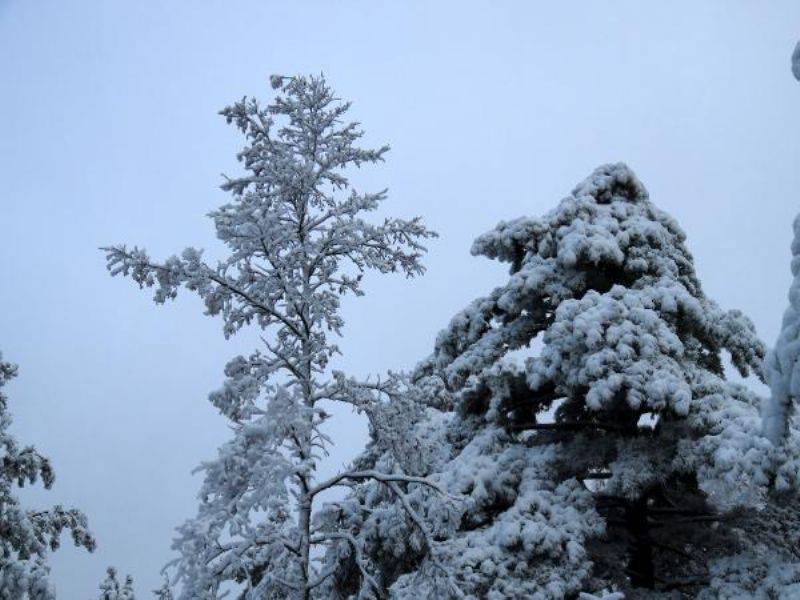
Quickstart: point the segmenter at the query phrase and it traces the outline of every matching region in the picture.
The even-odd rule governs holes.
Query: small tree
[[[748,389],[725,380],[724,351],[742,375],[760,374],[764,350],[749,320],[737,311],[723,311],[703,293],[678,224],[652,204],[644,187],[624,164],[601,166],[546,216],[504,222],[474,242],[473,253],[510,263],[510,279],[457,315],[438,337],[433,354],[416,369],[415,379],[429,416],[409,428],[429,458],[420,473],[464,499],[459,517],[446,523],[437,497],[417,494],[417,511],[440,535],[437,560],[465,593],[484,598],[572,599],[582,592],[617,597],[620,589],[635,598],[676,591],[713,597],[713,590],[774,589],[771,564],[792,564],[791,544],[762,544],[788,523],[781,509],[768,493],[775,453],[760,432],[757,397]],[[407,537],[397,504],[367,483],[355,489],[345,504],[346,522],[397,597],[445,597],[426,561],[426,551]],[[347,597],[348,560],[328,555],[337,568],[338,597]],[[363,458],[366,467],[397,460],[377,444]],[[787,461],[780,476],[784,489],[796,489],[798,461]],[[789,569],[784,584],[791,583],[800,569]]]
[[[101,583],[99,587],[100,593],[98,600],[135,600],[135,596],[133,588],[133,579],[129,574],[121,585],[117,577],[117,570],[113,567],[108,567],[105,578]]]
[[[390,394],[403,384],[396,376],[379,383],[356,382],[340,373],[330,373],[329,362],[339,350],[329,336],[341,334],[340,300],[345,294],[362,295],[361,276],[364,271],[401,272],[410,277],[423,273],[421,241],[434,235],[419,220],[386,219],[377,225],[364,220],[361,215],[376,210],[387,193],[358,193],[347,180],[351,168],[382,161],[388,147],[361,149],[356,144],[362,134],[356,123],[341,122],[350,105],[337,99],[322,77],[274,77],[270,81],[281,93],[266,107],[247,97],[220,112],[240,129],[248,143],[238,155],[248,174],[226,180],[222,186],[234,199],[211,214],[219,238],[227,245],[231,253],[214,267],[203,261],[200,250],[190,248],[162,263],[154,262],[143,250],[121,246],[106,248],[110,273],[128,275],[141,286],[156,287],[154,299],[158,304],[175,297],[181,285],[203,298],[208,314],[222,316],[226,337],[251,324],[264,331],[264,348],[247,357],[237,356],[225,366],[226,382],[209,399],[232,422],[234,437],[220,449],[217,458],[200,466],[205,475],[198,515],[181,527],[175,545],[182,598],[217,598],[227,583],[239,584],[246,598],[309,598],[331,573],[315,569],[311,549],[314,544],[348,546],[354,541],[339,532],[314,526],[314,501],[327,489],[365,479],[379,479],[400,495],[405,485],[431,485],[423,479],[403,475],[349,470],[325,482],[315,481],[318,460],[332,442],[320,428],[329,417],[320,404],[325,401],[345,402],[363,410],[372,404],[375,394]],[[364,586],[372,586],[367,565],[362,563]]]
[[[59,506],[44,510],[34,510],[24,509],[13,492],[15,487],[22,487],[27,483],[34,484],[40,479],[48,490],[54,484],[54,472],[48,459],[40,454],[31,446],[20,447],[19,442],[7,431],[12,421],[8,406],[8,398],[1,390],[17,373],[17,366],[3,361],[0,353],[0,599],[5,600],[49,600],[56,597],[49,580],[48,551],[59,549],[61,533],[69,529],[75,545],[93,551],[96,543],[87,528],[87,519],[80,511]]]
[[[124,583],[121,590],[120,596],[120,600],[135,600],[135,596],[133,586],[133,579],[131,575],[127,575]]]
[[[157,589],[153,591],[154,598],[157,600],[174,600],[174,596],[172,592],[172,587],[170,583],[169,578],[165,576],[162,585]]]

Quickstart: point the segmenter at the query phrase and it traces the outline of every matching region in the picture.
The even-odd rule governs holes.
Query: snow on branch
[[[418,477],[400,474],[392,474],[374,470],[366,471],[349,471],[341,473],[315,486],[308,491],[308,495],[312,497],[329,488],[338,485],[345,480],[361,480],[370,479],[384,483],[403,483],[424,485],[434,490],[446,498],[452,497],[446,491],[433,481],[423,477]]]
[[[419,217],[367,220],[387,198],[386,189],[367,193],[355,189],[349,178],[354,168],[383,161],[389,146],[361,147],[363,132],[357,123],[346,121],[350,104],[338,98],[323,77],[276,75],[269,80],[277,95],[266,105],[247,96],[219,112],[244,135],[245,143],[237,157],[245,172],[224,178],[221,188],[231,194],[228,202],[209,214],[226,252],[215,266],[204,260],[201,251],[192,247],[163,261],[153,261],[143,249],[118,245],[104,247],[109,273],[125,276],[143,288],[153,288],[157,305],[177,297],[180,288],[197,294],[205,304],[205,314],[221,318],[226,338],[249,326],[257,328],[264,346],[247,356],[238,356],[226,363],[224,383],[208,399],[232,423],[233,439],[221,447],[216,459],[201,465],[205,476],[198,515],[180,528],[174,547],[182,555],[177,566],[181,600],[199,597],[215,599],[231,581],[253,597],[296,595],[305,600],[327,580],[328,574],[314,572],[310,533],[314,497],[322,488],[313,486],[318,461],[334,441],[320,429],[329,416],[320,404],[326,400],[344,402],[366,412],[378,431],[382,404],[391,404],[404,385],[395,375],[383,382],[358,382],[330,370],[329,361],[340,351],[333,339],[342,333],[341,298],[361,295],[364,271],[420,276],[426,240],[435,237]],[[377,471],[353,471],[323,485],[383,477]],[[238,543],[235,550],[220,551],[221,541]]]
[[[784,313],[780,332],[774,348],[767,356],[765,363],[771,395],[762,408],[763,430],[765,435],[776,445],[781,445],[789,432],[790,419],[796,411],[796,404],[800,395],[800,214],[793,222],[794,237],[791,246],[791,270],[793,277],[788,296],[789,304]]]

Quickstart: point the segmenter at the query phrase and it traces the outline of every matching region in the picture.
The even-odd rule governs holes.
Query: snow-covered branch
[[[379,597],[384,597],[383,590],[372,575],[367,565],[360,543],[350,532],[339,531],[337,532],[325,532],[314,535],[311,539],[312,543],[320,543],[333,540],[345,540],[352,548],[354,560],[364,581],[368,583]],[[333,570],[328,570],[328,575],[332,574]]]
[[[423,485],[429,487],[443,496],[449,498],[450,496],[443,488],[434,482],[423,477],[418,477],[400,474],[385,473],[374,470],[366,471],[347,471],[339,474],[315,486],[309,490],[308,495],[312,497],[325,490],[340,484],[343,480],[362,480],[369,479],[385,483],[403,483]]]
[[[41,600],[54,600],[55,593],[50,583],[49,553],[60,548],[62,534],[69,532],[75,546],[92,552],[97,544],[89,530],[86,516],[78,509],[67,509],[59,505],[44,509],[26,509],[14,493],[15,488],[41,481],[45,489],[50,489],[55,481],[55,475],[49,460],[30,446],[21,446],[9,430],[12,420],[8,405],[8,399],[3,390],[4,386],[18,374],[16,365],[3,361],[0,352],[0,597],[9,599],[26,598]]]
[[[794,219],[793,228],[794,236],[791,247],[791,270],[793,278],[788,295],[789,304],[784,313],[780,332],[774,348],[768,354],[765,361],[767,377],[771,392],[770,398],[766,401],[762,410],[763,430],[765,435],[777,446],[782,444],[789,433],[790,419],[797,410],[796,406],[800,396],[800,214]]]
[[[406,494],[400,488],[396,481],[388,481],[387,485],[399,499],[404,509],[423,537],[428,550],[428,558],[436,568],[440,570],[447,580],[451,590],[457,598],[461,598],[466,597],[455,580],[452,573],[443,565],[437,556],[435,542],[432,535],[424,521],[411,505]]]

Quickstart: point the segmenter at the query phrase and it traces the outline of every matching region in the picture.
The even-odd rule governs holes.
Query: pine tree
[[[174,600],[174,596],[172,592],[172,587],[170,583],[169,578],[165,576],[161,587],[153,591],[154,597],[158,600]]]
[[[131,575],[127,575],[120,594],[120,600],[135,600],[135,595],[133,587],[133,579]]]
[[[218,236],[227,246],[230,254],[215,266],[205,263],[199,250],[190,248],[162,263],[154,262],[142,249],[119,246],[106,249],[110,273],[127,275],[142,287],[154,287],[156,304],[175,297],[181,285],[203,298],[208,314],[222,316],[226,337],[251,324],[264,332],[263,348],[246,357],[240,355],[226,364],[224,386],[210,395],[210,402],[232,422],[234,437],[219,449],[217,458],[200,466],[205,475],[198,515],[180,527],[175,546],[180,555],[176,563],[181,598],[217,598],[228,584],[238,584],[244,598],[311,598],[331,573],[314,567],[312,545],[348,547],[355,542],[345,533],[315,525],[314,504],[321,491],[366,479],[379,479],[400,496],[408,487],[433,485],[422,479],[400,473],[348,470],[327,481],[315,481],[318,460],[332,442],[320,428],[329,417],[320,404],[326,401],[342,402],[373,413],[371,406],[404,386],[398,375],[374,382],[358,382],[330,369],[329,362],[339,352],[331,337],[341,334],[340,299],[347,294],[360,295],[363,271],[401,272],[410,277],[423,273],[421,241],[434,235],[419,221],[388,218],[374,225],[362,217],[379,207],[387,192],[359,193],[347,179],[352,168],[382,161],[389,147],[363,149],[355,145],[362,134],[357,124],[342,121],[350,105],[337,99],[322,77],[273,77],[270,81],[279,94],[268,107],[246,97],[220,113],[247,138],[239,157],[248,173],[225,181],[222,188],[232,194],[232,200],[211,214]],[[375,588],[366,563],[361,563],[363,586]]]
[[[99,600],[118,600],[120,592],[120,585],[117,576],[116,570],[113,566],[107,568],[106,576],[99,586],[100,592]]]
[[[98,600],[135,600],[135,596],[133,588],[133,579],[129,574],[121,585],[117,577],[117,570],[113,567],[108,567],[105,578],[101,583],[99,587],[101,593]]]
[[[472,253],[510,263],[509,280],[462,311],[437,338],[434,353],[419,365],[414,376],[427,417],[407,425],[426,458],[418,473],[464,499],[454,520],[435,495],[417,493],[416,509],[438,537],[437,560],[466,595],[473,597],[555,599],[575,597],[654,597],[676,593],[733,598],[737,590],[754,590],[754,597],[790,589],[800,572],[790,540],[772,544],[791,518],[786,512],[794,500],[777,501],[771,483],[788,495],[797,493],[798,460],[777,461],[771,443],[761,434],[758,397],[746,387],[726,380],[724,351],[742,376],[761,375],[764,350],[750,321],[738,311],[723,311],[703,293],[678,223],[653,205],[644,187],[624,164],[601,166],[545,217],[504,222],[474,242]],[[395,598],[446,597],[423,549],[404,533],[405,515],[371,483],[363,483],[346,499],[346,522]],[[329,554],[337,585],[330,597],[347,597],[348,560]],[[399,460],[376,442],[362,458],[365,468]]]
[[[12,420],[8,408],[8,398],[1,390],[17,373],[17,366],[3,361],[0,353],[0,600],[49,600],[56,597],[49,579],[48,552],[59,549],[61,533],[65,530],[69,530],[75,545],[93,551],[96,543],[87,528],[87,519],[80,511],[59,506],[44,510],[24,509],[13,492],[15,487],[23,487],[26,483],[33,484],[40,479],[47,490],[54,484],[54,472],[48,459],[40,454],[31,446],[22,447],[8,430]]]

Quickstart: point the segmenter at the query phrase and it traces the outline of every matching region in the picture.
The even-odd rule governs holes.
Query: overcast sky
[[[129,282],[108,277],[98,245],[123,242],[143,245],[160,258],[191,244],[220,252],[206,213],[226,200],[219,173],[237,174],[238,135],[215,112],[245,94],[269,98],[268,74],[324,73],[342,97],[354,100],[352,115],[363,123],[370,144],[391,143],[386,164],[357,174],[360,189],[390,188],[386,211],[400,217],[422,215],[442,236],[430,245],[427,276],[418,280],[372,276],[366,282],[367,297],[345,302],[344,356],[337,366],[359,375],[409,367],[430,351],[435,334],[456,311],[503,280],[506,268],[468,255],[472,239],[501,220],[545,213],[600,163],[625,160],[641,178],[656,203],[676,217],[685,230],[706,292],[726,308],[742,308],[770,344],[776,336],[790,279],[788,267],[791,221],[800,206],[800,85],[790,75],[789,56],[800,34],[800,2],[778,2],[387,2],[305,1],[283,2],[125,2],[0,0],[0,216],[0,332],[0,351],[20,366],[20,378],[8,387],[17,435],[52,456],[58,478],[53,491],[26,493],[27,502],[75,505],[85,510],[100,545],[93,556],[65,547],[51,560],[60,598],[82,600],[94,595],[106,564],[133,574],[143,596],[159,583],[158,569],[169,559],[172,528],[194,513],[200,478],[189,472],[227,437],[226,424],[206,400],[229,358],[254,346],[253,333],[225,342],[219,321],[203,316],[200,301],[187,295],[161,308]],[[330,473],[364,443],[364,425],[348,413],[340,413],[333,433],[342,447],[324,467]]]

